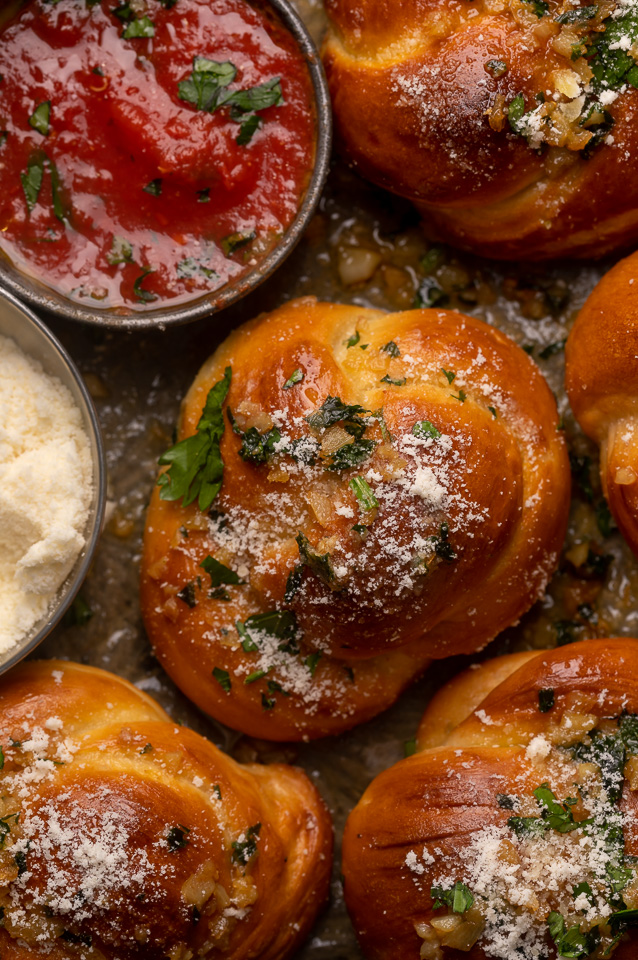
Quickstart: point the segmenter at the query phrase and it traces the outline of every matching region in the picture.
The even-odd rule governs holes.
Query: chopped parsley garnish
[[[415,738],[404,741],[404,756],[405,758],[409,757],[413,755],[417,752],[417,742]]]
[[[474,902],[474,896],[468,887],[464,883],[456,882],[453,887],[448,889],[438,886],[433,886],[430,891],[430,895],[434,899],[433,908],[437,909],[441,907],[446,906],[454,913],[462,914],[471,908]]]
[[[145,15],[137,19],[130,20],[125,27],[122,35],[124,39],[143,38],[152,38],[155,34],[155,28],[153,23],[148,16]]]
[[[600,938],[598,926],[589,931],[581,931],[580,925],[574,925],[567,929],[564,917],[560,913],[553,911],[547,916],[547,922],[550,934],[556,945],[558,954],[562,958],[581,958],[588,957],[597,948]]]
[[[363,477],[357,476],[350,479],[349,484],[363,510],[369,511],[378,508],[379,503],[368,483]]]
[[[257,670],[248,675],[245,679],[244,682],[245,685],[251,684],[263,678],[266,674],[266,670]]]
[[[329,553],[321,554],[317,553],[305,535],[301,532],[299,532],[296,539],[302,564],[307,567],[323,582],[332,589],[338,589],[338,581],[332,563],[331,557]]]
[[[37,106],[34,112],[29,119],[29,124],[32,128],[45,137],[49,135],[49,130],[51,107],[51,101],[47,100]]]
[[[301,586],[303,579],[303,564],[297,564],[289,574],[286,583],[284,596],[284,600],[287,604],[291,602]]]
[[[289,389],[299,383],[303,381],[304,375],[303,371],[297,367],[283,385],[283,389]]]
[[[197,276],[200,275],[210,280],[216,280],[219,276],[215,270],[209,267],[205,266],[202,262],[197,260],[193,257],[188,257],[179,262],[176,269],[177,275],[180,279],[192,279]]]
[[[437,439],[441,437],[441,432],[429,421],[425,420],[414,423],[411,433],[415,436],[421,439]]]
[[[228,671],[215,667],[212,672],[212,675],[226,693],[230,693],[232,685]]]
[[[1,771],[4,767],[5,760],[4,753],[2,747],[0,747],[0,769]]]
[[[142,273],[135,279],[133,287],[135,295],[140,302],[151,302],[157,299],[157,295],[150,291],[143,289],[141,285],[146,278],[148,276],[154,272],[154,268],[149,266],[150,267],[143,268]]]
[[[551,828],[559,833],[567,833],[588,825],[590,821],[575,822],[571,808],[577,804],[577,799],[569,797],[560,803],[546,782],[537,787],[533,792],[540,809],[540,817],[510,817],[507,824],[519,838],[538,835]]]
[[[314,677],[316,670],[317,666],[323,655],[322,651],[317,651],[307,656],[304,660],[304,664],[308,669],[312,677]]]
[[[245,146],[250,142],[255,133],[263,125],[264,119],[257,114],[250,114],[245,121],[241,124],[240,129],[235,141],[240,146]]]
[[[227,236],[221,240],[221,244],[222,250],[227,258],[257,238],[254,230],[249,232],[236,232]]]
[[[326,469],[333,471],[339,471],[349,469],[357,466],[366,460],[371,454],[375,447],[375,441],[366,439],[361,439],[345,444],[339,448],[329,457],[323,462]]]
[[[540,713],[545,713],[551,710],[555,704],[554,690],[550,688],[546,688],[538,690],[538,704]]]
[[[578,743],[573,748],[574,758],[583,763],[595,763],[600,769],[602,782],[610,801],[614,803],[620,799],[623,786],[623,774],[627,749],[623,739],[621,726],[619,735],[606,735],[594,733],[589,740]]]
[[[196,587],[195,581],[190,581],[182,588],[177,592],[177,598],[184,602],[191,610],[197,606]]]
[[[588,59],[588,64],[594,75],[594,84],[596,89],[617,89],[626,82],[633,86],[638,86],[638,66],[628,50],[638,39],[638,9],[632,5],[628,5],[623,15],[606,21],[604,31],[595,36],[587,55],[593,54],[593,58]]]
[[[245,652],[254,652],[259,650],[264,641],[264,635],[278,640],[278,650],[295,656],[299,652],[297,642],[298,627],[294,612],[290,610],[283,610],[251,615],[243,622],[237,621],[235,626],[242,640],[242,647]]]
[[[143,187],[143,191],[153,196],[160,196],[162,192],[162,178],[158,178],[151,181]]]
[[[449,527],[446,521],[441,524],[439,534],[428,538],[433,545],[436,556],[448,563],[450,563],[457,559],[457,554],[449,540]]]
[[[361,415],[369,412],[359,404],[345,405],[339,397],[328,396],[320,408],[310,415],[306,419],[311,428],[317,430],[326,429],[335,424],[341,423],[346,431],[359,440],[366,428],[366,424]]]
[[[232,842],[232,861],[239,864],[246,865],[258,854],[257,843],[261,828],[261,822],[247,828],[244,838]]]
[[[221,789],[219,784],[215,784],[212,789],[212,793],[215,798],[221,801],[222,797]]]
[[[275,446],[281,441],[281,432],[275,427],[263,433],[259,432],[255,426],[243,431],[239,428],[229,407],[228,417],[233,429],[234,433],[242,438],[242,443],[239,449],[239,456],[246,462],[257,464],[264,464],[275,454]]]
[[[149,753],[153,751],[153,747],[151,743],[149,742],[139,751],[140,755],[144,755]]]
[[[359,331],[355,331],[355,333],[348,338],[344,343],[348,349],[357,345],[361,339]]]
[[[339,397],[328,396],[320,408],[305,419],[313,430],[325,430],[338,423],[342,426],[345,431],[355,438],[354,442],[344,444],[323,462],[327,469],[337,471],[351,468],[358,465],[370,456],[375,446],[375,441],[362,438],[367,426],[361,415],[369,412],[359,404],[345,405]]]
[[[209,555],[199,564],[211,578],[211,587],[215,588],[225,584],[240,585],[244,582],[237,573],[217,560]]]
[[[397,386],[403,386],[407,381],[407,377],[399,378],[393,378],[388,375],[386,375],[379,381],[383,383],[385,382]]]
[[[554,18],[556,23],[563,24],[568,24],[581,23],[595,18],[598,12],[598,5],[583,6],[577,7],[568,10]]]
[[[166,837],[166,841],[170,852],[174,852],[185,847],[189,844],[188,834],[191,832],[189,828],[181,824],[171,827]]]
[[[196,191],[197,198],[197,202],[201,203],[205,203],[210,202],[210,188],[204,188],[204,189]]]
[[[544,0],[522,0],[530,5],[535,15],[540,19],[549,12],[549,4]]]
[[[523,134],[523,129],[521,121],[525,113],[525,102],[523,94],[517,94],[508,105],[508,119],[509,125],[512,131],[517,134]]]
[[[27,862],[26,853],[23,851],[18,851],[14,856],[14,861],[18,869],[18,877],[21,877],[27,870]]]
[[[45,167],[48,167],[51,180],[52,202],[54,216],[63,223],[69,218],[70,212],[67,205],[63,200],[59,175],[55,163],[42,151],[37,151],[30,158],[27,164],[27,169],[21,173],[21,181],[29,214],[32,212],[38,200],[44,177]]]
[[[498,414],[496,409],[492,406],[488,406],[488,409],[492,414],[495,420],[496,419],[498,418]]]
[[[186,507],[197,498],[200,511],[205,511],[209,509],[222,486],[224,468],[220,448],[225,426],[222,408],[230,386],[232,373],[230,366],[225,369],[224,377],[212,387],[208,394],[202,415],[197,425],[196,434],[181,441],[162,455],[159,460],[160,465],[170,464],[169,470],[162,474],[158,481],[161,498],[167,500],[181,500]]]
[[[461,389],[460,388],[458,395],[451,394],[452,397],[462,403],[464,403],[467,398],[467,396],[465,392]]]
[[[193,69],[190,77],[178,84],[178,98],[192,104],[199,110],[211,113],[224,107],[229,107],[231,120],[240,124],[240,131],[235,141],[240,145],[247,145],[263,121],[256,113],[270,107],[282,105],[283,101],[280,77],[274,77],[257,86],[241,90],[229,91],[228,87],[236,79],[237,69],[230,61],[218,62],[197,55],[193,61]]]
[[[30,158],[27,164],[26,171],[21,173],[21,180],[29,214],[32,212],[38,200],[39,194],[42,186],[44,174],[44,161],[42,155],[35,155]]]
[[[133,263],[133,248],[130,242],[125,237],[113,235],[111,249],[106,255],[106,259],[109,264],[113,266],[123,263]]]
[[[441,368],[441,372],[443,373],[447,380],[449,385],[451,385],[456,377],[456,373],[451,371],[446,370],[443,368]]]
[[[394,341],[390,341],[380,349],[384,352],[388,353],[391,357],[396,358],[400,357],[401,355],[400,349]]]
[[[515,806],[515,799],[513,796],[506,794],[497,794],[496,799],[498,804],[502,809],[506,809],[513,810]]]

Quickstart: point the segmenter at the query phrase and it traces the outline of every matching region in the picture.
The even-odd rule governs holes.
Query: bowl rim
[[[45,313],[80,322],[113,329],[157,329],[189,323],[217,313],[251,293],[275,272],[296,246],[316,210],[329,172],[332,142],[332,111],[328,84],[318,50],[302,18],[289,0],[255,0],[258,6],[271,7],[296,41],[310,75],[316,116],[316,133],[315,154],[311,177],[296,215],[273,250],[249,272],[240,276],[235,284],[230,281],[218,290],[177,306],[167,306],[141,312],[116,312],[112,309],[98,310],[73,301],[38,279],[20,271],[8,258],[0,256],[0,293],[12,293],[32,307]]]
[[[28,306],[12,293],[0,289],[0,301],[7,300],[37,330],[62,362],[76,386],[83,403],[82,417],[91,447],[91,454],[94,476],[94,494],[89,516],[93,513],[93,521],[84,546],[75,561],[74,568],[61,586],[59,599],[49,611],[40,629],[25,643],[18,641],[15,652],[0,664],[0,674],[5,673],[33,651],[53,630],[60,622],[75,599],[90,568],[103,528],[106,502],[107,474],[105,449],[102,434],[94,404],[77,366],[59,340]]]

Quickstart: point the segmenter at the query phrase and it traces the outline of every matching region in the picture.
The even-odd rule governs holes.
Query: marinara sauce
[[[216,289],[254,266],[270,251],[294,217],[309,180],[314,160],[315,122],[310,75],[293,37],[268,9],[236,0],[32,0],[2,19],[0,44],[0,251],[19,268],[73,299],[116,310],[145,309],[186,301]]]

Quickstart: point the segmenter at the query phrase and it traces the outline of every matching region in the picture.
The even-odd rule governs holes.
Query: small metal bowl
[[[215,291],[178,306],[167,306],[139,312],[120,307],[98,310],[73,301],[41,281],[22,272],[0,253],[0,289],[9,290],[39,310],[70,319],[115,328],[139,329],[188,323],[216,313],[250,293],[273,273],[293,250],[311,219],[319,201],[329,170],[332,136],[332,116],[330,96],[321,60],[314,43],[302,19],[288,0],[263,0],[264,7],[270,6],[295,39],[306,62],[313,88],[317,130],[314,167],[309,184],[295,217],[275,248],[251,270]]]
[[[39,363],[47,374],[58,378],[69,391],[81,413],[84,429],[89,439],[93,469],[93,496],[84,533],[86,542],[71,571],[58,592],[57,598],[45,617],[41,619],[21,641],[0,657],[0,674],[8,670],[38,646],[60,621],[72,603],[89,569],[99,538],[103,522],[106,492],[106,468],[104,450],[97,417],[90,397],[78,370],[62,346],[39,319],[12,294],[0,293],[0,335],[13,339],[25,354]]]

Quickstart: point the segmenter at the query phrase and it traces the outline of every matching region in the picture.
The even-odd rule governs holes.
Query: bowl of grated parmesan
[[[0,673],[7,670],[34,649],[60,621],[74,599],[89,568],[98,541],[104,513],[106,478],[104,451],[96,414],[80,373],[59,342],[37,317],[9,293],[0,295]]]

